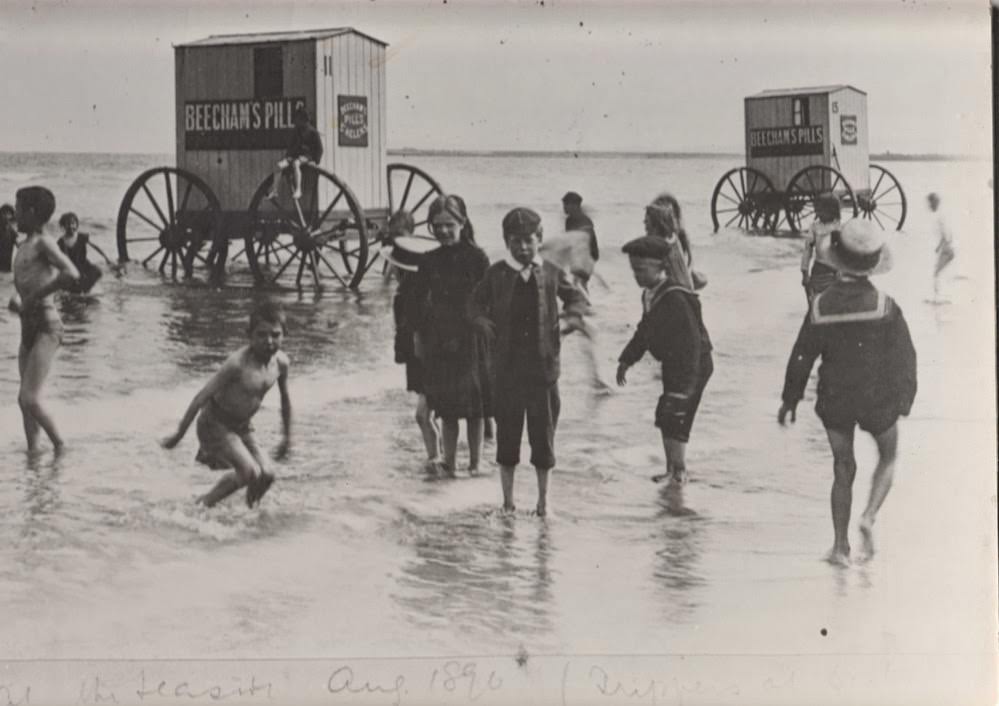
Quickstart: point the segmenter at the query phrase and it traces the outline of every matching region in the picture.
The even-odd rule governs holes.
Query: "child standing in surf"
[[[667,466],[666,473],[652,476],[655,483],[666,479],[673,485],[681,486],[687,482],[685,451],[694,418],[705,387],[713,371],[712,346],[702,319],[699,299],[690,287],[670,276],[671,244],[660,237],[648,235],[626,243],[622,249],[628,256],[636,283],[643,288],[643,315],[632,338],[620,355],[617,379],[619,385],[626,385],[626,371],[648,351],[661,363],[663,391],[655,410],[655,424],[660,430]]]
[[[67,290],[74,293],[86,293],[90,291],[103,275],[102,271],[88,259],[88,248],[92,248],[103,258],[105,262],[116,274],[120,274],[120,268],[92,241],[87,233],[79,232],[79,220],[76,214],[72,212],[66,212],[59,218],[59,225],[64,229],[64,234],[59,238],[58,243],[60,249],[73,263],[80,273],[80,279],[77,284]]]
[[[835,543],[826,560],[845,567],[850,561],[848,530],[852,501],[852,485],[855,477],[854,432],[856,425],[873,436],[878,450],[869,499],[860,521],[864,560],[874,555],[873,528],[877,513],[891,488],[898,442],[897,418],[909,414],[916,392],[916,355],[905,320],[899,305],[872,285],[867,276],[890,267],[883,234],[867,220],[849,220],[840,230],[834,230],[818,254],[838,271],[838,277],[826,290],[814,296],[788,361],[778,420],[781,425],[796,419],[796,406],[802,398],[815,358],[822,357],[815,410],[824,425],[833,455],[834,482],[830,493]]]
[[[833,267],[822,260],[821,252],[825,252],[827,248],[826,242],[832,231],[840,228],[841,209],[838,198],[832,192],[824,192],[817,197],[815,203],[815,219],[805,240],[801,262],[802,285],[805,290],[807,301],[811,302],[815,295],[825,290],[836,280],[837,272]]]
[[[266,470],[264,459],[255,441],[250,423],[270,388],[277,382],[281,399],[282,439],[274,457],[283,460],[290,448],[291,407],[287,384],[290,359],[280,349],[286,329],[284,312],[277,304],[265,303],[257,306],[251,313],[248,332],[249,344],[230,355],[221,368],[195,396],[184,415],[175,433],[163,440],[162,445],[168,449],[174,448],[181,440],[192,422],[197,418],[197,433],[200,446],[196,459],[213,470],[232,469],[207,493],[199,498],[200,503],[210,508],[241,488],[246,487],[246,503],[251,507],[257,504],[272,484],[274,476]]]
[[[558,387],[560,338],[558,300],[564,301],[565,333],[574,330],[587,331],[581,316],[588,310],[588,301],[584,293],[570,282],[565,271],[541,259],[538,253],[542,238],[541,220],[537,213],[528,208],[515,208],[503,218],[502,229],[508,253],[505,259],[490,266],[475,289],[469,305],[469,313],[474,323],[495,341],[492,350],[493,407],[496,425],[497,462],[500,466],[504,512],[514,512],[513,491],[514,471],[520,459],[520,450],[525,418],[531,451],[530,461],[536,470],[538,487],[537,514],[544,517],[547,512],[547,495],[550,472],[555,465],[554,436],[560,409],[560,399]]]

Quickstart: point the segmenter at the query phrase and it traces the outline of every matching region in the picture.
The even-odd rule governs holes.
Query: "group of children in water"
[[[526,422],[530,458],[537,477],[536,515],[546,516],[549,476],[556,463],[555,436],[561,405],[559,390],[561,337],[573,331],[591,333],[584,319],[592,305],[579,277],[540,257],[544,234],[540,216],[528,207],[513,208],[501,222],[506,255],[492,265],[477,244],[464,200],[454,194],[440,196],[429,206],[428,223],[436,242],[431,250],[413,247],[413,216],[394,213],[389,225],[391,246],[385,251],[400,279],[395,300],[397,362],[406,364],[407,388],[419,395],[416,417],[425,441],[429,474],[454,476],[460,419],[466,421],[470,473],[478,473],[488,419],[495,420],[496,461],[500,468],[504,512],[514,512],[513,482]],[[817,198],[817,217],[801,262],[809,308],[788,361],[778,422],[793,421],[816,357],[821,357],[816,410],[825,427],[834,458],[832,506],[835,541],[828,560],[843,565],[851,559],[847,533],[856,463],[852,449],[856,425],[874,436],[879,452],[870,497],[860,523],[865,557],[873,554],[872,526],[891,485],[897,445],[897,418],[909,413],[916,391],[915,353],[900,307],[870,283],[868,276],[890,266],[883,233],[861,218],[840,224],[837,199],[831,194]],[[687,481],[685,450],[700,400],[713,371],[712,346],[703,318],[697,292],[707,281],[694,267],[677,199],[663,193],[645,208],[646,234],[622,246],[642,295],[642,316],[619,358],[617,384],[626,385],[628,369],[648,352],[661,363],[663,390],[652,416],[663,443],[667,468],[652,478],[681,488]],[[200,501],[209,507],[244,487],[249,506],[258,503],[275,479],[252,435],[251,420],[271,386],[280,387],[283,437],[275,456],[282,459],[290,449],[291,407],[288,391],[289,358],[280,350],[285,332],[285,315],[278,305],[265,302],[250,313],[247,345],[231,355],[189,404],[175,433],[163,440],[164,447],[173,449],[196,420],[200,463],[229,471]],[[63,443],[39,396],[61,337],[61,322],[51,297],[57,290],[77,287],[82,275],[71,254],[81,250],[76,217],[65,217],[65,249],[41,231],[56,207],[52,193],[38,186],[18,190],[15,213],[17,229],[26,235],[14,263],[21,327],[19,398],[29,450],[35,451],[40,427],[59,451]],[[591,260],[598,256],[592,222],[575,218],[592,245]],[[570,192],[565,211],[571,218],[582,199]]]

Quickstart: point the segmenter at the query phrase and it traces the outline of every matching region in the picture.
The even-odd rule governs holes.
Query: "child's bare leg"
[[[61,451],[64,445],[52,419],[41,404],[41,392],[59,346],[59,341],[53,334],[39,333],[31,350],[25,351],[23,346],[19,352],[19,366],[21,370],[21,381],[18,399],[24,421],[25,433],[29,451],[35,451],[37,447],[38,427],[43,428],[57,452]]]
[[[281,179],[282,179],[284,170],[289,164],[287,159],[282,159],[277,163],[272,179],[270,190],[267,197],[272,199],[277,198]]]
[[[438,459],[440,455],[440,446],[439,431],[424,394],[419,394],[417,400],[417,406],[415,414],[415,419],[421,431],[429,461],[434,461]]]
[[[489,441],[493,440],[494,436],[494,431],[493,420],[489,417],[485,417],[483,420],[483,434],[484,440]]]
[[[459,431],[459,420],[455,418],[442,418],[442,424],[443,456],[444,472],[448,475],[453,476],[456,468],[456,454]]]
[[[538,499],[536,508],[536,512],[539,517],[544,517],[547,513],[547,498],[550,474],[550,469],[536,468],[538,491]]]
[[[834,546],[828,557],[831,563],[844,565],[849,563],[850,551],[848,536],[848,530],[852,501],[852,486],[856,472],[856,463],[854,455],[854,433],[852,428],[848,430],[835,430],[826,428],[826,431],[834,458],[834,481],[831,493],[831,505],[834,528]]]
[[[231,434],[226,439],[224,448],[219,450],[219,456],[233,468],[232,472],[226,474],[211,490],[198,500],[207,507],[211,507],[243,487],[254,481],[261,469],[257,461],[238,436]]]
[[[511,512],[515,510],[515,506],[513,500],[513,487],[515,466],[500,465],[501,477],[501,484],[503,496],[503,510],[507,512]]]
[[[274,476],[266,470],[266,462],[263,456],[252,437],[250,437],[244,442],[256,465],[257,474],[248,481],[246,500],[248,507],[252,507],[257,504],[269,489],[274,480]]]
[[[470,418],[466,420],[467,430],[467,436],[469,448],[469,469],[470,473],[477,473],[479,465],[483,439],[483,419],[481,418]]]
[[[896,424],[875,437],[878,449],[879,456],[877,464],[873,474],[870,495],[867,506],[862,515],[859,526],[862,536],[864,557],[868,559],[874,555],[873,528],[877,513],[884,501],[892,485],[897,451],[898,433]]]
[[[294,188],[293,198],[297,200],[302,197],[301,159],[296,158],[291,161],[293,170]]]
[[[671,438],[663,434],[663,442],[670,482],[682,485],[687,482],[687,472],[685,462],[685,456],[686,442]]]

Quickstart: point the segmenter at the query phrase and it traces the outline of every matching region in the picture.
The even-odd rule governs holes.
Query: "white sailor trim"
[[[888,308],[888,297],[882,292],[877,290],[877,301],[874,309],[856,312],[848,312],[829,314],[823,314],[820,310],[820,302],[825,292],[816,295],[813,300],[811,310],[811,316],[813,324],[827,324],[851,322],[871,321],[880,319],[886,316]]]

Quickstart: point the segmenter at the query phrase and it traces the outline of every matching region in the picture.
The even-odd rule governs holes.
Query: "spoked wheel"
[[[280,181],[277,198],[267,198],[271,190],[273,175],[266,178],[256,190],[249,207],[250,226],[245,237],[245,253],[257,282],[262,285],[303,287],[304,282],[310,282],[318,289],[324,289],[324,283],[332,279],[344,287],[357,288],[367,268],[369,251],[368,231],[363,213],[356,198],[348,186],[332,173],[316,166],[302,165],[302,198],[293,199],[290,173]]]
[[[417,229],[428,222],[427,211],[435,197],[443,193],[443,189],[429,174],[414,166],[401,163],[388,164],[387,171],[390,214],[403,210],[411,212]]]
[[[196,266],[205,266],[217,275],[225,267],[226,243],[221,234],[221,211],[218,199],[209,186],[200,178],[184,170],[168,167],[159,167],[148,170],[135,179],[126,192],[119,209],[117,221],[117,247],[120,262],[139,262],[145,268],[157,268],[160,273],[176,278],[179,269],[189,278]]]
[[[748,231],[755,230],[774,231],[778,224],[783,207],[783,198],[766,175],[752,168],[742,167],[730,170],[723,175],[715,187],[711,201],[711,214],[715,233],[721,228],[736,228]]]
[[[787,221],[793,232],[798,233],[810,226],[815,214],[815,199],[822,193],[831,192],[838,198],[840,205],[852,211],[851,217],[856,217],[858,213],[857,202],[854,193],[844,176],[838,170],[822,165],[814,165],[805,168],[796,173],[789,182],[786,195],[787,211]]]
[[[870,189],[857,192],[858,205],[862,217],[874,221],[883,229],[893,228],[901,231],[907,212],[907,204],[905,194],[895,176],[885,168],[875,164],[869,164]]]

